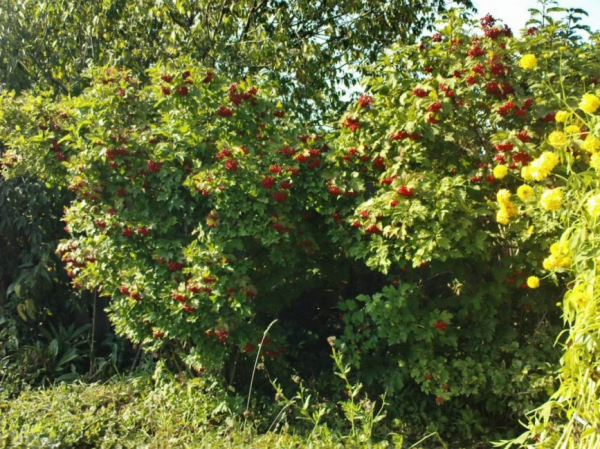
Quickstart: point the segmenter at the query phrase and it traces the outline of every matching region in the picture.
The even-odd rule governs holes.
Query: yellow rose
[[[531,172],[531,168],[528,166],[524,166],[521,171],[521,175],[524,180],[529,181],[533,180],[533,177]]]
[[[566,111],[558,111],[555,116],[555,121],[561,123],[566,123],[570,115],[570,113]]]
[[[559,131],[554,131],[548,136],[548,140],[551,146],[555,148],[559,148],[567,144],[567,138],[565,134],[563,132]]]
[[[588,199],[587,204],[587,209],[590,215],[595,218],[596,217],[600,214],[600,194],[596,194]]]
[[[534,194],[534,191],[532,187],[528,185],[521,185],[517,190],[517,195],[522,201],[526,201],[530,199]]]
[[[527,286],[532,289],[535,289],[539,287],[540,283],[540,281],[538,277],[534,276],[531,276],[527,278]]]
[[[596,95],[590,94],[584,94],[579,104],[579,108],[585,112],[591,114],[595,112],[600,106],[600,99]]]
[[[533,54],[526,54],[521,58],[519,63],[521,67],[525,70],[532,70],[536,68],[538,63],[538,61],[535,55]]]
[[[540,202],[543,208],[549,211],[555,211],[561,208],[563,201],[564,195],[562,189],[558,188],[556,189],[548,190],[543,193]]]
[[[508,170],[507,166],[503,165],[497,165],[493,170],[493,176],[497,179],[502,179],[507,176],[508,172]]]
[[[595,137],[590,134],[588,134],[588,135],[581,145],[582,149],[590,153],[594,153],[600,149],[600,139],[599,139]]]

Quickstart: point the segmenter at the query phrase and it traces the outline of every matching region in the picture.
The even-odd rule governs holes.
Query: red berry
[[[363,94],[362,93],[359,97],[358,101],[361,107],[365,108],[371,105],[373,100],[372,96]]]
[[[412,197],[414,193],[413,189],[408,187],[404,185],[402,185],[398,190],[398,194],[404,197],[408,198]]]
[[[225,106],[219,106],[219,108],[217,114],[222,117],[228,117],[233,115],[233,110]]]
[[[368,234],[379,234],[381,233],[381,229],[376,225],[371,225],[365,229],[365,232]]]
[[[172,292],[171,295],[172,299],[178,302],[184,303],[185,301],[186,303],[186,297],[182,294],[178,292]]]
[[[239,164],[235,159],[228,159],[225,163],[225,169],[229,171],[233,171],[234,172],[238,170]]]
[[[286,192],[281,192],[275,192],[273,195],[274,200],[281,203],[282,202],[283,202],[287,199],[287,195],[288,196]]]

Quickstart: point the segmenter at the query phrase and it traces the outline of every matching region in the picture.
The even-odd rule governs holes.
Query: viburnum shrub
[[[172,65],[154,67],[149,73],[151,80],[145,84],[114,68],[95,72],[93,86],[77,98],[37,109],[37,115],[18,132],[28,138],[16,139],[4,158],[4,166],[18,172],[25,169],[56,183],[66,183],[76,198],[65,212],[65,229],[72,235],[57,248],[76,287],[96,290],[112,298],[110,310],[117,331],[153,351],[170,342],[197,370],[217,369],[226,358],[236,353],[255,353],[265,325],[285,306],[312,285],[310,271],[317,266],[314,256],[324,235],[313,207],[315,199],[328,195],[322,188],[322,159],[328,149],[322,138],[290,124],[284,107],[269,97],[271,89],[267,85],[255,86],[248,80],[230,84],[212,70],[202,69],[182,61]],[[286,351],[285,339],[274,337],[264,353],[275,359]]]

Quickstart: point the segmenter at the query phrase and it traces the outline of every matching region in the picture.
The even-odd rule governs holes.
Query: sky
[[[477,17],[481,17],[488,13],[497,19],[501,19],[517,34],[518,30],[522,29],[530,16],[528,9],[533,8],[539,9],[539,3],[535,0],[472,0],[478,11]],[[597,20],[600,16],[600,0],[558,0],[559,6],[566,8],[580,8],[587,11],[589,16],[584,18],[582,23],[589,26],[594,30],[600,29],[600,25]]]

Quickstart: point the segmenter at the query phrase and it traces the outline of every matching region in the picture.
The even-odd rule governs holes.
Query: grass
[[[299,431],[283,419],[269,431],[260,432],[256,429],[270,420],[252,421],[244,419],[244,398],[228,395],[216,385],[199,378],[190,379],[176,378],[155,382],[148,376],[141,377],[116,378],[106,383],[84,384],[80,383],[60,384],[47,389],[23,391],[16,398],[0,397],[0,447],[23,448],[41,447],[94,448],[291,448],[394,447],[393,438],[375,444],[354,433],[351,438],[341,432],[331,430],[324,424],[320,424],[308,432]]]

